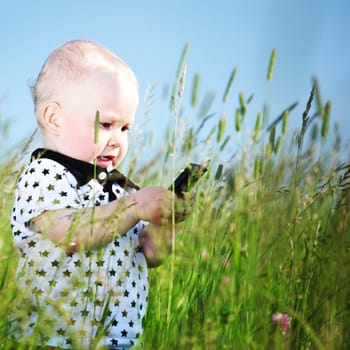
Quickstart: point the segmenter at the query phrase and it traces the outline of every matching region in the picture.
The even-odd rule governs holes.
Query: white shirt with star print
[[[78,252],[68,252],[56,245],[48,238],[30,228],[29,221],[45,211],[66,208],[74,208],[79,209],[108,203],[110,195],[98,179],[92,179],[79,187],[75,176],[63,165],[51,159],[42,158],[32,160],[18,181],[11,221],[14,241],[20,254],[17,271],[16,280],[19,290],[17,306],[10,318],[11,330],[15,337],[22,340],[36,333],[39,344],[65,348],[75,348],[83,345],[87,348],[95,348],[98,343],[118,348],[127,347],[135,343],[142,332],[142,320],[145,313],[148,294],[147,267],[145,258],[139,245],[138,234],[143,224],[139,223],[124,235],[100,249],[94,249]],[[122,197],[127,191],[116,182],[112,187],[117,198]]]

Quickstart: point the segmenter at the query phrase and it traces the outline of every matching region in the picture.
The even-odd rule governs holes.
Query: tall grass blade
[[[191,107],[193,108],[197,106],[198,97],[199,83],[200,79],[200,75],[199,74],[195,74],[193,80],[192,92],[191,97]]]
[[[273,125],[277,125],[279,123],[284,120],[287,111],[289,117],[290,112],[298,106],[298,102],[294,102],[279,115],[267,128],[267,132],[268,131],[272,128]]]
[[[183,49],[178,65],[175,79],[172,90],[170,102],[170,110],[174,112],[175,112],[176,106],[176,96],[178,92],[178,88],[179,82],[183,73],[185,60],[186,59],[189,48],[189,43],[186,43]]]
[[[223,102],[226,102],[228,96],[234,81],[237,73],[237,68],[235,67],[232,72],[229,79],[227,84],[225,90],[223,97]]]
[[[317,114],[321,116],[323,115],[323,105],[320,91],[319,84],[317,78],[313,78],[313,85],[315,88],[315,96],[317,108]]]
[[[276,48],[274,48],[271,53],[268,68],[267,75],[267,79],[269,82],[272,78],[273,72],[274,71],[276,58],[277,52]]]
[[[328,134],[329,125],[330,111],[331,107],[331,103],[332,102],[328,101],[327,102],[324,109],[322,124],[321,130],[321,134],[322,138],[326,138]]]
[[[217,141],[217,143],[219,143],[221,142],[225,132],[226,128],[226,117],[224,116],[220,118],[218,126]]]
[[[262,122],[262,114],[263,113],[259,112],[256,119],[253,135],[253,139],[254,143],[257,143],[259,136],[259,134]]]
[[[241,91],[239,94],[239,96],[240,112],[241,116],[245,116],[247,108],[247,105],[245,100],[244,95]]]

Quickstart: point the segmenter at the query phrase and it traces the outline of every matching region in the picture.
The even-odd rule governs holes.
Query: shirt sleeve
[[[23,235],[28,236],[35,233],[28,229],[29,224],[31,220],[47,210],[54,210],[66,208],[81,208],[81,203],[76,188],[76,181],[74,177],[66,168],[52,160],[46,159],[34,160],[29,166],[28,166],[19,180],[16,188],[14,206],[11,220],[15,241],[23,240]]]

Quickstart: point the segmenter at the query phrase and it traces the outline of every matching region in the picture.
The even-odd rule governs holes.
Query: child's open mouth
[[[116,158],[115,156],[100,156],[98,157],[97,158],[97,165],[105,168],[113,166]]]

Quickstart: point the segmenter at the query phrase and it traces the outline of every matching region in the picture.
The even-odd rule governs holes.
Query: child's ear
[[[61,122],[60,105],[56,102],[51,102],[45,106],[43,110],[42,121],[45,130],[49,132],[54,135],[59,135],[60,128]]]

